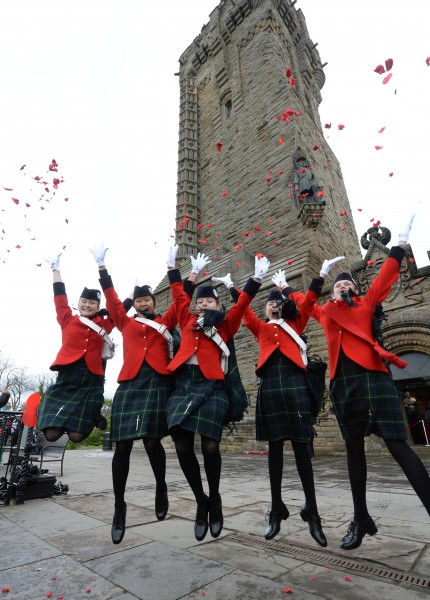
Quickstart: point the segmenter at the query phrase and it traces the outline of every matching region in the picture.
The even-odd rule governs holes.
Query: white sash
[[[153,320],[142,317],[135,317],[136,321],[143,323],[151,327],[157,331],[166,339],[168,346],[168,351],[170,359],[174,358],[173,357],[173,337],[170,333],[166,325],[161,324]]]
[[[306,367],[308,363],[307,353],[306,355],[307,348],[306,344],[300,336],[286,323],[284,319],[271,319],[268,323],[272,324],[272,323],[277,325],[281,327],[284,331],[292,337],[299,347],[300,352],[302,360]]]
[[[100,335],[104,341],[104,346],[102,350],[102,359],[108,359],[113,357],[115,350],[115,345],[112,340],[107,333],[105,328],[103,328],[98,325],[91,320],[85,317],[80,315],[79,318],[82,323],[86,325]]]
[[[228,371],[228,358],[230,354],[230,351],[225,343],[217,331],[215,327],[211,327],[209,330],[204,329],[203,331],[206,336],[213,341],[219,346],[222,351],[221,362],[221,367],[225,375]]]

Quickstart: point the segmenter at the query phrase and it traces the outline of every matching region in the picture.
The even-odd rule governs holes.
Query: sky
[[[162,12],[158,3],[139,0],[2,0],[0,11],[0,75],[2,86],[0,105],[0,274],[2,301],[0,313],[0,352],[33,373],[46,373],[60,348],[61,336],[52,301],[52,275],[44,258],[62,252],[61,271],[71,305],[75,307],[83,287],[98,287],[98,272],[89,247],[102,240],[110,247],[105,261],[120,297],[126,298],[137,281],[156,286],[164,276],[167,248],[174,238],[179,104],[178,59],[207,21],[218,0],[165,0]],[[377,220],[392,231],[394,241],[412,211],[416,213],[410,239],[418,268],[428,265],[430,203],[426,172],[429,162],[430,118],[430,79],[428,26],[430,9],[422,0],[383,0],[352,3],[341,0],[298,0],[295,7],[303,10],[311,38],[318,46],[326,77],[320,109],[324,135],[339,160],[353,217],[359,237]],[[120,350],[107,367],[105,397],[113,397],[122,357],[120,333],[112,335]],[[392,58],[391,79],[383,85],[384,77],[373,70]],[[49,171],[53,158],[58,163],[58,171]],[[54,190],[53,177],[60,179]]]

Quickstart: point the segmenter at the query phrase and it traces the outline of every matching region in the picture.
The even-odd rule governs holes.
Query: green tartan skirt
[[[222,432],[229,406],[228,398],[224,388],[224,380],[209,380],[204,377],[198,365],[189,365],[185,364],[178,369],[176,383],[176,389],[168,401],[167,406],[167,420],[169,432],[174,436],[171,429],[178,427],[191,431],[218,441],[222,440]]]
[[[57,376],[56,382],[47,389],[40,406],[37,422],[37,430],[43,430],[49,428],[60,428],[67,431],[82,433],[87,436],[94,429],[94,421],[100,413],[104,400],[104,376],[94,374],[88,369],[84,358],[62,367]]]
[[[292,440],[302,442],[308,442],[311,438],[311,419],[310,404],[305,376],[305,370],[299,367],[277,349],[269,358],[262,370],[256,405],[256,440],[263,441]]]
[[[354,362],[341,351],[335,376],[330,385],[330,394],[337,419],[344,439],[367,436],[373,433],[384,439],[403,440],[407,438],[405,423],[398,394],[392,379],[388,373],[379,371],[370,371]]]
[[[115,393],[112,406],[111,427],[111,440],[119,441],[148,438],[161,438],[168,434],[166,415],[166,408],[167,402],[174,388],[174,383],[171,375],[162,375],[150,367],[147,363],[143,362],[142,366],[134,379],[121,382]]]

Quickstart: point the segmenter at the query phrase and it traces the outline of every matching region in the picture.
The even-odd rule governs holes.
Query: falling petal
[[[289,80],[289,84],[290,88],[293,88],[296,82],[296,79],[293,77],[292,76]]]
[[[217,142],[216,147],[217,151],[220,152],[222,151],[222,144],[221,142]]]
[[[385,63],[386,71],[390,71],[393,65],[393,59],[390,58],[385,61]]]
[[[292,70],[291,66],[287,66],[286,69],[286,76],[288,79],[291,78],[292,74]]]
[[[331,128],[332,124],[330,123],[326,123],[324,126],[324,128],[329,129]]]
[[[375,146],[375,149],[378,150],[382,149],[384,147],[380,146]]]
[[[343,124],[339,124],[338,127],[339,130],[343,130],[345,126]]]
[[[383,65],[379,65],[374,69],[374,73],[375,72],[381,75],[382,74],[385,72],[385,69]]]
[[[385,129],[385,126],[381,128],[378,132],[379,133],[383,133]]]
[[[389,73],[383,80],[382,82],[384,85],[388,83],[390,80],[392,76],[392,73]]]

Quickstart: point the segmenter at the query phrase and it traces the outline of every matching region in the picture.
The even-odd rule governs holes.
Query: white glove
[[[203,268],[212,261],[202,253],[198,253],[196,257],[190,256],[191,264],[192,262],[192,270],[191,272],[197,275],[198,275]]]
[[[320,275],[321,277],[325,278],[329,273],[329,272],[333,265],[345,259],[345,256],[340,256],[329,260],[325,259],[321,268]]]
[[[99,267],[101,267],[105,266],[105,257],[106,253],[109,248],[105,246],[104,242],[99,242],[101,243],[96,244],[92,247],[90,249],[96,262]]]
[[[285,276],[285,270],[280,270],[276,272],[275,273],[271,280],[278,288],[283,289],[283,288],[288,286]]]
[[[231,278],[230,273],[227,273],[226,276],[222,277],[212,277],[212,281],[219,282],[225,285],[227,289],[234,287],[234,284]]]
[[[270,261],[264,256],[260,258],[261,257],[257,256],[255,258],[255,272],[254,277],[255,279],[259,279],[261,281],[267,273],[268,270],[270,266]]]
[[[60,269],[60,258],[62,254],[62,253],[57,254],[59,255],[54,255],[44,259],[49,264],[52,271],[59,271]]]
[[[413,213],[410,217],[408,223],[402,227],[401,232],[402,233],[399,233],[398,241],[398,245],[400,246],[404,246],[406,245],[408,241],[409,235],[415,215],[415,213]]]
[[[179,245],[175,245],[169,247],[167,263],[167,268],[175,268],[176,264],[176,257],[179,249]]]

